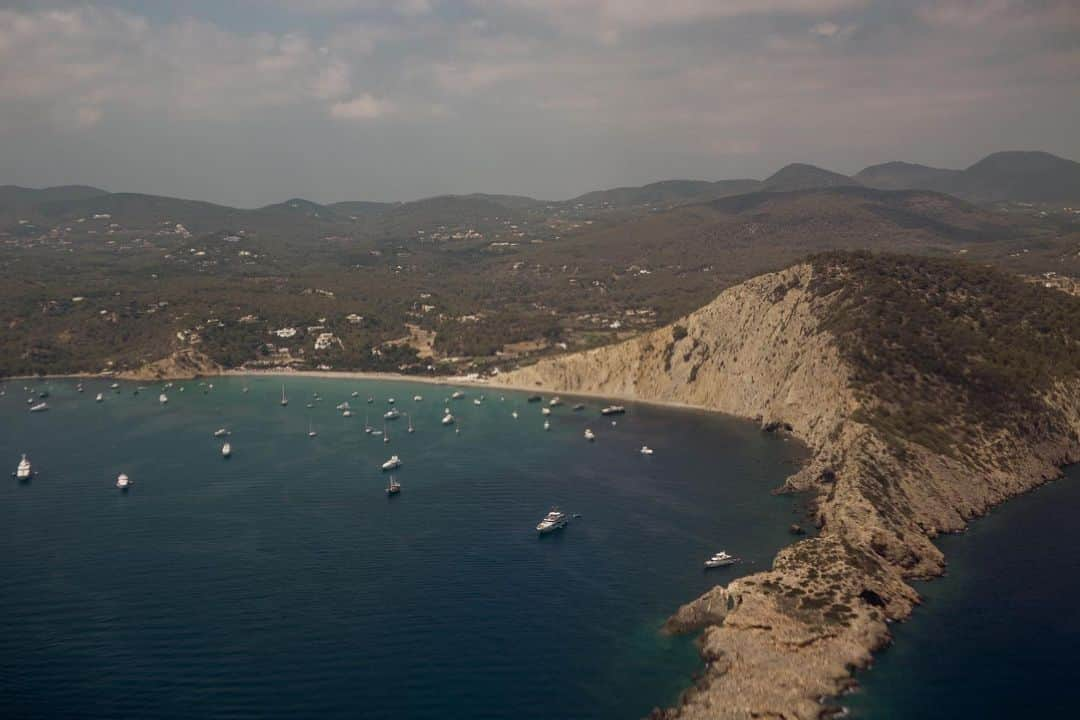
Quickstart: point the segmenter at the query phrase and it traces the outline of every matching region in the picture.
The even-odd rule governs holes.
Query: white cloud
[[[395,106],[391,101],[380,100],[369,94],[364,94],[348,101],[335,103],[330,110],[331,115],[336,118],[350,120],[372,120],[394,112]]]

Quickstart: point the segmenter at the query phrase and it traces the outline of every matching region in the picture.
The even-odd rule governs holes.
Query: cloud
[[[352,120],[372,120],[394,112],[396,106],[391,102],[378,99],[369,94],[364,94],[348,101],[335,103],[330,110],[332,116],[339,119]]]

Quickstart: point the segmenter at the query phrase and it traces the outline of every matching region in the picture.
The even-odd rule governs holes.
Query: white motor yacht
[[[420,395],[415,395],[413,398],[414,402],[419,402],[423,400],[423,397]]]
[[[393,455],[381,465],[382,470],[386,471],[394,469],[399,467],[402,465],[402,461],[400,459],[398,455]]]
[[[128,475],[124,473],[120,473],[117,478],[116,487],[122,491],[126,492],[128,489],[131,483],[130,479]]]
[[[394,420],[398,419],[402,414],[396,408],[392,408],[385,413],[384,414],[384,419],[389,420]]]
[[[551,421],[545,420],[543,426],[544,430],[546,431],[550,430],[550,422]]]
[[[454,424],[455,420],[454,416],[448,412],[442,419],[442,425],[450,425]]]
[[[513,410],[511,414],[514,419],[517,419],[519,416],[517,411],[515,410]]]
[[[606,407],[601,410],[601,414],[606,416],[613,415],[617,415],[624,414],[626,411],[624,406],[615,405],[611,405]]]
[[[225,442],[221,449],[221,453],[224,458],[229,458],[231,455],[231,445],[229,442]]]
[[[162,392],[159,396],[159,403],[161,404],[165,404],[168,402],[168,398],[166,394]]]
[[[222,427],[214,431],[213,435],[215,438],[227,436],[230,432],[226,428]]]
[[[102,393],[98,393],[95,398],[95,402],[102,402],[103,400],[103,395]]]
[[[595,441],[595,434],[589,429],[584,430],[584,438],[589,441]]]
[[[32,405],[29,409],[29,412],[40,412],[47,411],[49,408],[47,401]]]
[[[546,416],[550,415],[551,411],[549,407],[543,407],[542,410],[542,414]]]
[[[567,516],[556,508],[553,508],[540,522],[536,527],[537,532],[541,534],[546,534],[565,527],[568,521]]]
[[[729,566],[735,564],[738,559],[723,551],[714,554],[714,555],[704,563],[705,568],[708,569]]]
[[[549,402],[549,406],[554,407],[558,406],[562,404],[562,399],[558,396],[554,396]]]
[[[25,454],[23,454],[17,468],[15,475],[17,479],[22,480],[29,479],[33,473],[31,463]]]
[[[464,392],[459,390],[452,392],[451,398],[454,399],[459,399],[464,397]]]
[[[647,446],[648,445],[643,445],[640,450],[640,454],[645,455],[653,455],[654,453],[653,449]]]

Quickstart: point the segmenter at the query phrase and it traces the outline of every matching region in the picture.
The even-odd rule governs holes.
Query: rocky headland
[[[791,432],[811,447],[812,459],[779,490],[810,492],[819,534],[797,541],[776,555],[772,568],[715,588],[679,609],[667,622],[669,632],[699,632],[705,671],[676,707],[653,713],[666,718],[819,718],[836,710],[825,702],[853,685],[853,671],[871,664],[873,652],[891,641],[888,623],[906,618],[920,600],[908,581],[942,574],[946,560],[931,540],[941,532],[955,532],[999,502],[1058,476],[1062,465],[1080,460],[1080,299],[988,268],[953,261],[835,252],[731,287],[708,305],[669,326],[616,345],[547,360],[501,375],[495,382],[569,393],[581,392],[652,401],[678,402],[759,420],[764,428]]]

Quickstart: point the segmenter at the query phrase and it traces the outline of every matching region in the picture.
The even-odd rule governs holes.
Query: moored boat
[[[124,473],[120,473],[117,478],[116,483],[116,487],[125,493],[128,490],[131,483],[130,479],[128,475]]]
[[[738,559],[723,551],[721,551],[716,553],[709,559],[704,562],[704,568],[709,569],[729,566],[736,563]]]
[[[536,527],[537,532],[542,535],[558,530],[566,526],[568,520],[567,516],[556,508],[553,508],[540,522]]]
[[[615,405],[611,405],[606,407],[601,410],[601,414],[606,416],[613,415],[617,415],[624,414],[626,411],[624,406]]]
[[[15,477],[20,480],[28,480],[33,474],[31,462],[29,460],[26,454],[23,454],[15,472]]]
[[[230,458],[232,450],[230,442],[225,442],[221,449],[221,453],[224,458]]]
[[[385,471],[391,470],[400,467],[402,464],[402,462],[398,455],[393,455],[381,465],[382,470]]]
[[[595,440],[595,435],[592,430],[587,428],[585,430],[583,435],[586,440],[591,442]]]

